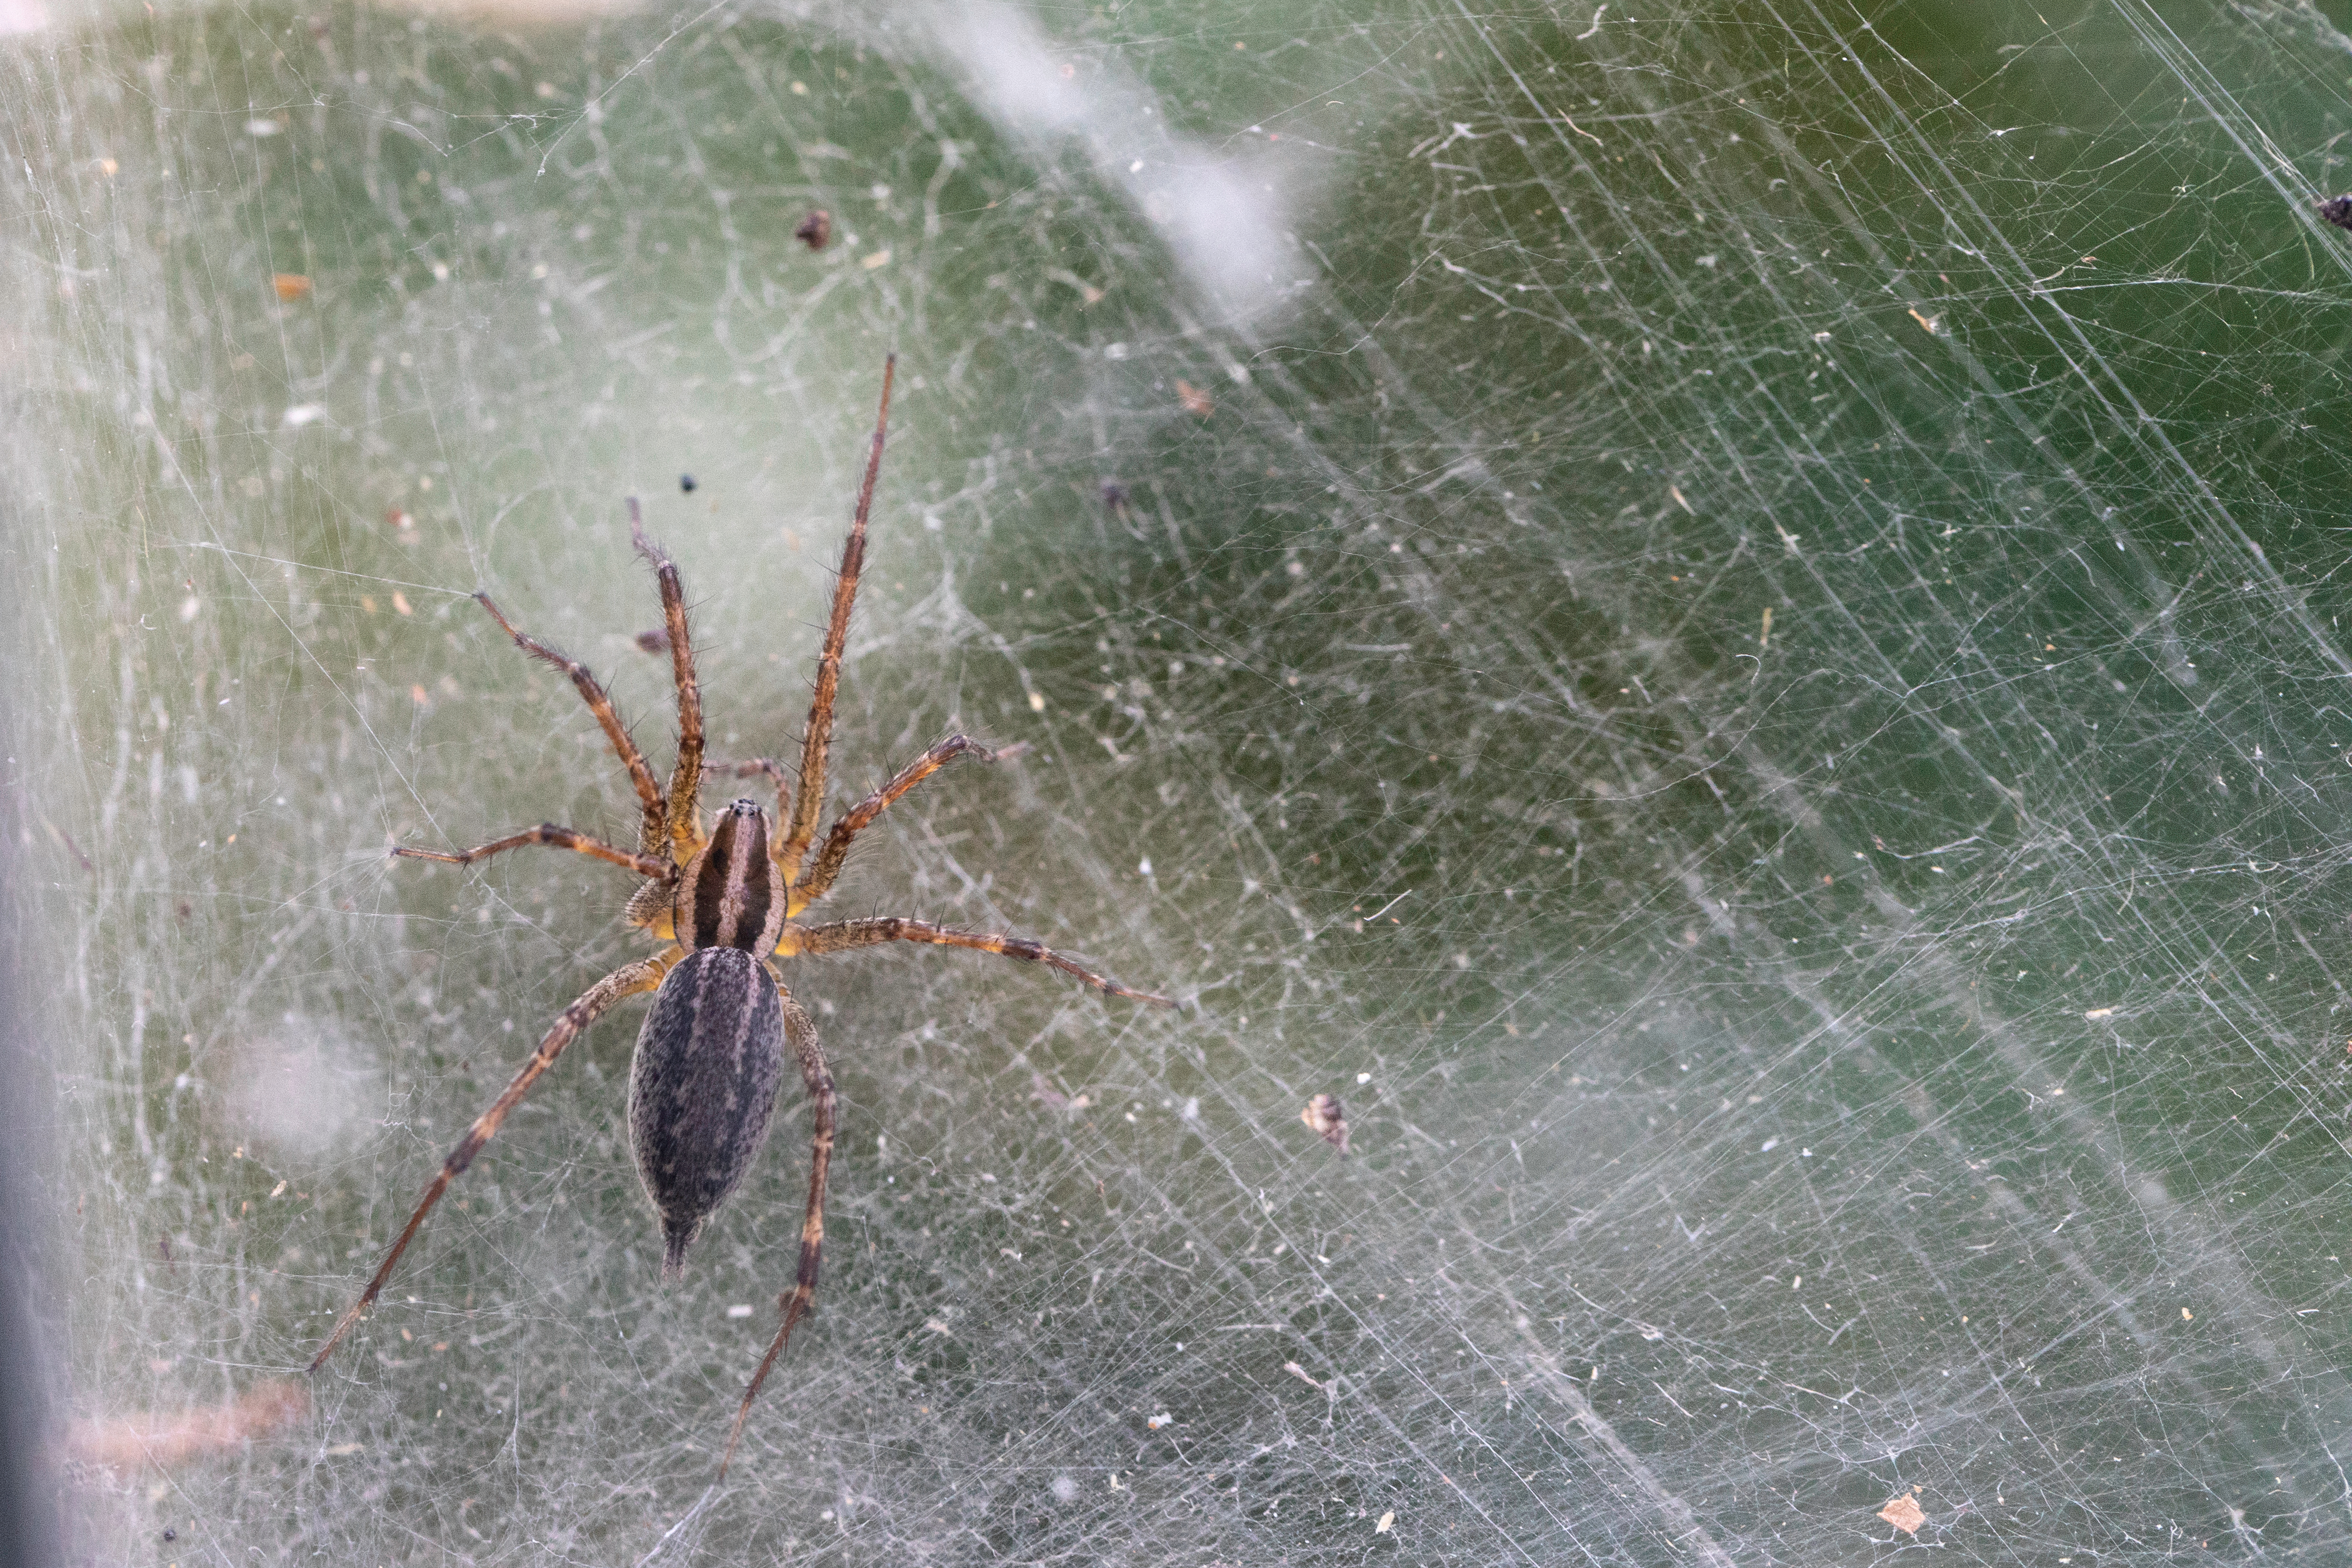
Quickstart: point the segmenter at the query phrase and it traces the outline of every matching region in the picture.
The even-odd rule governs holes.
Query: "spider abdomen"
[[[718,946],[691,951],[671,970],[658,989],[639,1036],[632,1068],[628,1111],[633,1149],[643,1185],[661,1221],[665,1241],[664,1277],[680,1273],[685,1254],[710,1216],[740,1186],[767,1139],[785,1061],[783,1016],[773,980],[758,959],[740,948]]]

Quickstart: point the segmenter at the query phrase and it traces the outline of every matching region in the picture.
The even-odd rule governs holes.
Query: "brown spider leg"
[[[770,964],[783,1011],[787,1031],[798,1056],[813,1113],[814,1134],[809,1193],[802,1233],[795,1288],[778,1301],[783,1315],[782,1324],[743,1395],[718,1473],[723,1479],[754,1398],[783,1349],[794,1326],[810,1307],[818,1281],[824,1238],[823,1212],[835,1125],[836,1098],[835,1085],[813,1022]]]
[[[825,955],[896,940],[959,947],[1043,963],[1106,993],[1173,1009],[1178,1004],[1171,998],[1126,988],[1034,941],[998,934],[971,934],[906,917],[886,916],[847,920],[812,926],[786,925],[777,950],[780,956]]]
[[[774,860],[788,886],[798,880],[801,863],[815,834],[823,801],[824,773],[842,656],[863,564],[869,516],[884,448],[896,355],[887,356],[879,412],[866,471],[841,561],[835,596],[804,737],[796,793],[787,829],[773,849]]]
[[[791,804],[792,778],[780,764],[770,758],[761,758],[740,762],[712,761],[706,764],[705,777],[722,776],[741,779],[762,775],[772,781],[776,790],[778,821],[788,822]]]
[[[793,888],[788,912],[793,915],[824,897],[837,879],[854,839],[887,809],[908,791],[960,756],[970,754],[985,762],[1004,761],[1028,749],[1026,742],[994,750],[959,733],[940,741],[888,781],[835,821],[803,882]]]
[[[394,847],[394,856],[462,865],[484,860],[507,850],[537,844],[570,849],[636,872],[639,875],[667,883],[676,875],[676,868],[670,862],[649,854],[633,853],[598,839],[564,827],[544,823],[518,833],[458,852],[438,852],[405,846]]]
[[[648,765],[622,724],[609,697],[585,665],[519,631],[503,614],[485,591],[473,595],[522,651],[565,672],[583,697],[629,774],[643,808],[640,850],[649,855],[663,851],[665,817],[662,794]]]
[[[551,1067],[565,1048],[614,1003],[625,997],[655,989],[669,968],[683,956],[681,948],[672,948],[613,972],[572,1003],[544,1037],[536,1051],[488,1109],[480,1114],[446,1160],[359,1300],[345,1312],[307,1370],[316,1374],[362,1312],[377,1299],[397,1262],[427,1215],[455,1178],[465,1171],[535,1082]]]
[[[639,553],[656,570],[677,698],[679,736],[677,757],[669,782],[667,816],[673,859],[683,864],[700,845],[698,798],[704,750],[703,716],[680,576],[673,560],[646,534],[636,497],[626,499],[633,541]]]

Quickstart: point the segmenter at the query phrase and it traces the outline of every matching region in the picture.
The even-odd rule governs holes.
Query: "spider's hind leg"
[[[537,1050],[494,1102],[474,1122],[446,1158],[357,1301],[345,1312],[310,1364],[309,1371],[316,1374],[366,1309],[377,1299],[397,1262],[432,1209],[454,1180],[467,1169],[516,1105],[568,1046],[614,1004],[626,997],[655,989],[682,955],[675,947],[613,972],[572,1003],[542,1039]]]
[[[787,1036],[798,1059],[812,1109],[813,1138],[810,1181],[794,1288],[780,1299],[782,1322],[749,1385],[739,1408],[718,1473],[723,1479],[752,1403],[797,1323],[812,1303],[819,1278],[824,1238],[824,1206],[835,1128],[837,1093],[814,1025],[771,965],[767,966],[782,1009]]]

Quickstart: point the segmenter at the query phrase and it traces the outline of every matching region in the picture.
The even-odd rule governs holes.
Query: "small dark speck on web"
[[[667,630],[658,628],[638,633],[635,639],[636,646],[649,653],[661,653],[670,651],[671,643]]]
[[[1106,507],[1115,515],[1123,516],[1129,503],[1129,494],[1124,486],[1115,482],[1105,482],[1101,487],[1101,497]]]
[[[832,238],[833,223],[829,213],[822,208],[810,211],[794,231],[794,237],[802,241],[810,251],[822,251]]]
[[[167,1542],[174,1542],[177,1538],[175,1529],[166,1527],[162,1533],[163,1540]]]
[[[693,493],[697,487],[697,482],[694,476],[689,473],[681,475],[679,481],[681,491],[688,494]]]
[[[2326,223],[2352,231],[2352,193],[2326,199],[2315,204],[2317,213]]]

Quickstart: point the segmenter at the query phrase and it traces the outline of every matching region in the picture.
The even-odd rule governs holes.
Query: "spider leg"
[[[703,715],[680,577],[675,562],[645,532],[638,500],[633,496],[626,502],[635,549],[656,569],[672,661],[678,710],[679,741],[667,796],[667,819],[673,859],[681,863],[690,859],[701,841],[698,798],[704,750]]]
[[[1106,993],[1172,1009],[1178,1004],[1171,998],[1126,988],[1032,940],[1002,935],[967,933],[906,917],[887,916],[848,920],[810,926],[787,925],[777,951],[780,956],[830,954],[896,940],[965,948],[1045,964]]]
[[[567,848],[636,872],[639,875],[667,883],[675,875],[676,868],[669,861],[649,854],[632,853],[590,835],[556,825],[544,823],[518,833],[458,852],[439,852],[398,845],[391,852],[394,856],[463,865],[484,860],[509,849],[536,844]]]
[[[799,1321],[812,1302],[819,1277],[824,1233],[823,1213],[835,1125],[836,1095],[834,1082],[814,1024],[771,965],[769,968],[782,1006],[787,1032],[798,1057],[812,1108],[814,1130],[809,1193],[802,1234],[795,1287],[779,1300],[782,1322],[744,1394],[718,1472],[723,1479],[753,1401]]]
[[[643,809],[640,851],[650,856],[663,849],[665,816],[662,795],[646,761],[621,723],[610,698],[584,664],[519,631],[503,614],[486,592],[473,595],[522,651],[565,672],[585,700],[629,775]]]
[[[570,1043],[616,1002],[625,997],[655,989],[683,953],[674,947],[609,974],[571,1004],[547,1033],[533,1054],[491,1105],[477,1118],[446,1160],[359,1300],[343,1315],[307,1370],[316,1374],[363,1312],[377,1299],[401,1256],[438,1199],[494,1135],[508,1114]]]
[[[835,821],[804,880],[793,888],[790,912],[794,915],[824,896],[838,876],[854,839],[896,800],[958,757],[969,754],[987,762],[1003,761],[1028,749],[1026,742],[994,750],[958,733],[938,742],[899,773]]]
[[[774,846],[773,857],[788,885],[797,881],[801,863],[814,836],[823,802],[824,772],[843,652],[863,564],[869,517],[884,446],[896,356],[887,357],[880,406],[866,467],[843,555],[803,747],[797,789],[786,831]]]
[[[770,758],[761,758],[739,762],[715,761],[706,764],[706,777],[722,776],[741,779],[763,775],[772,782],[777,796],[777,815],[779,822],[789,823],[791,806],[791,777],[780,764]]]

